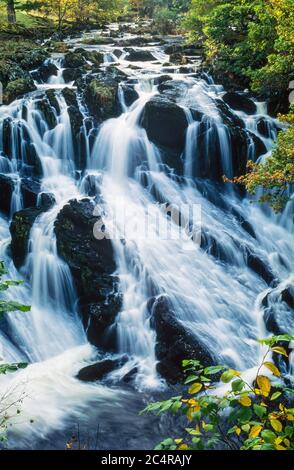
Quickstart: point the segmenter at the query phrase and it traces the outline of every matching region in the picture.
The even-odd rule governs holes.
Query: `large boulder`
[[[58,68],[57,67],[54,63],[50,62],[49,62],[41,65],[38,70],[38,75],[43,82],[47,82],[50,76],[57,76],[58,72]]]
[[[4,100],[5,104],[9,104],[12,102],[16,99],[24,95],[25,94],[36,90],[36,87],[32,78],[20,78],[13,81],[9,82],[5,89],[4,96]]]
[[[86,64],[86,60],[83,53],[82,52],[72,51],[65,54],[64,59],[64,68],[78,68],[83,66]]]
[[[73,275],[78,295],[83,321],[91,343],[106,349],[115,349],[115,339],[107,340],[109,330],[121,308],[122,302],[118,279],[114,274],[116,270],[116,265],[113,248],[111,241],[103,236],[99,239],[94,237],[94,228],[96,223],[103,225],[101,217],[94,215],[94,206],[91,200],[85,199],[80,201],[72,200],[60,212],[55,223],[55,229],[58,253],[68,264]]]
[[[252,99],[251,99],[244,95],[236,92],[228,92],[224,94],[223,99],[232,109],[242,111],[250,115],[255,114],[257,110],[256,106]]]
[[[167,296],[163,295],[152,301],[151,312],[151,326],[156,332],[157,337],[156,352],[156,356],[159,362],[157,367],[160,374],[170,383],[176,383],[182,380],[183,376],[182,361],[185,359],[196,359],[206,366],[214,364],[216,360],[213,355],[197,336],[187,329],[177,318],[177,316]]]
[[[155,61],[156,59],[153,54],[149,51],[145,50],[137,50],[130,48],[126,49],[126,50],[128,53],[126,57],[126,60],[132,62],[140,62]]]
[[[86,88],[84,93],[84,97],[89,109],[94,116],[99,119],[107,119],[112,117],[116,117],[118,113],[117,92],[117,84],[107,84],[102,81],[96,79],[92,79],[88,84]]]
[[[155,96],[145,105],[141,121],[142,126],[146,131],[149,139],[156,144],[173,149],[180,150],[180,151],[184,149],[186,132],[188,125],[187,119],[184,111],[180,106],[161,96]]]

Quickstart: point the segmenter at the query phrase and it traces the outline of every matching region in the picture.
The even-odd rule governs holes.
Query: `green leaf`
[[[242,391],[243,387],[244,389],[245,384],[243,380],[241,379],[237,379],[232,382],[232,389],[234,392],[238,392]]]
[[[27,312],[31,310],[31,307],[19,303],[15,301],[2,301],[1,299],[0,304],[0,316],[5,313],[15,311]]]
[[[267,411],[265,407],[263,406],[259,406],[261,405],[254,404],[253,408],[256,415],[261,419],[262,419],[264,415],[265,415]]]
[[[206,367],[204,370],[204,374],[207,375],[211,375],[216,374],[226,369],[226,367],[222,366],[213,366],[209,367]]]
[[[16,372],[17,370],[26,368],[28,365],[28,363],[13,363],[9,364],[0,364],[0,374],[5,374],[8,372]]]
[[[282,394],[281,392],[277,392],[273,393],[270,399],[272,401],[273,401],[280,397]]]
[[[274,442],[276,438],[277,437],[275,433],[269,430],[263,430],[261,434],[262,438],[268,443],[274,443]]]

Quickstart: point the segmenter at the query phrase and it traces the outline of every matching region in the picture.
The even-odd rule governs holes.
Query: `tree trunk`
[[[16,22],[16,14],[15,9],[14,0],[7,0],[7,15],[8,23],[11,24],[15,24]]]

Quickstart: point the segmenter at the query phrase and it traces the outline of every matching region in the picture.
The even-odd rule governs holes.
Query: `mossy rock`
[[[36,90],[36,87],[32,79],[23,78],[19,78],[19,79],[13,81],[9,83],[8,84],[5,90],[4,95],[4,100],[5,104],[8,104],[25,94]]]
[[[117,85],[110,85],[106,84],[101,81],[94,79],[87,85],[84,96],[87,104],[89,108],[93,115],[99,119],[106,119],[117,116],[118,112],[117,97]]]

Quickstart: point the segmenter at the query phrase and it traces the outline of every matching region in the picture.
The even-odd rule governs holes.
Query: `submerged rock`
[[[107,359],[86,367],[80,370],[77,376],[78,379],[85,382],[94,382],[102,379],[110,373],[117,369],[121,367],[127,362],[127,358],[122,358],[118,359]]]
[[[69,265],[74,279],[79,299],[83,321],[91,343],[111,350],[115,349],[115,338],[107,339],[107,332],[120,310],[122,302],[118,278],[114,275],[116,268],[114,253],[111,241],[104,237],[100,240],[94,237],[93,231],[96,223],[100,224],[103,229],[103,222],[101,218],[93,214],[94,205],[88,198],[80,201],[73,200],[60,211],[55,223],[55,229],[58,253]]]
[[[187,359],[199,359],[202,364],[207,366],[215,363],[215,359],[213,355],[197,336],[190,331],[179,321],[167,296],[161,296],[153,301],[151,308],[151,327],[155,330],[157,335],[156,356],[159,361],[157,368],[159,372],[168,382],[173,383],[180,382],[183,378],[182,360]]]

